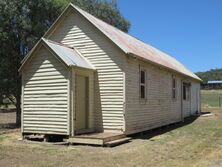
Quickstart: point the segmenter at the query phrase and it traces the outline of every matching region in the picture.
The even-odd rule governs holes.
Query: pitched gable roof
[[[62,13],[54,23],[45,34],[44,37],[47,38],[54,30],[57,26],[68,13],[69,11],[74,10],[81,14],[83,16],[93,25],[99,30],[114,43],[125,53],[132,56],[136,57],[149,62],[166,68],[177,72],[186,76],[190,77],[199,81],[201,81],[201,79],[182,64],[174,58],[159,50],[143,42],[116,28],[97,18],[77,7],[71,3],[68,6]]]
[[[95,17],[70,3],[71,6],[81,14],[112,41],[121,49],[127,54],[136,56],[137,57],[141,58],[156,64],[178,72],[195,79],[201,81],[201,79],[192,72],[189,70],[182,64],[174,58],[151,46],[139,40],[120,30]]]
[[[42,45],[46,46],[49,50],[53,52],[55,56],[56,56],[67,66],[75,66],[83,68],[91,69],[95,69],[94,68],[79,52],[72,48],[66,46],[62,44],[57,43],[50,40],[48,40],[44,38],[42,38],[37,44],[29,53],[25,58],[22,63],[21,67],[20,67],[19,71],[21,71],[29,58],[31,57],[33,52],[41,45]]]

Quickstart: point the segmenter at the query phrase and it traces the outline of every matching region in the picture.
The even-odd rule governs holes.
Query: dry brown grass
[[[209,117],[200,117],[195,120],[188,120],[189,124],[181,124],[168,127],[161,130],[157,130],[147,133],[142,136],[136,135],[132,141],[132,142],[112,148],[107,148],[87,146],[58,146],[46,144],[30,143],[16,140],[20,137],[20,131],[0,135],[0,166],[43,167],[59,167],[84,166],[88,167],[93,166],[134,166],[171,167],[175,166],[188,167],[192,166],[196,167],[213,166],[222,166],[222,110],[215,108],[206,108],[202,111],[210,111],[214,113],[214,115]]]

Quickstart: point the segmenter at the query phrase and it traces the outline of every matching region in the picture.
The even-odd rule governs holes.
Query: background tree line
[[[202,79],[204,84],[211,80],[222,80],[222,68],[218,68],[216,69],[212,69],[208,71],[204,72],[197,72],[196,75],[197,75]]]
[[[21,123],[21,110],[20,106],[21,86],[21,78],[18,72],[20,65],[21,61],[34,45],[43,35],[46,31],[59,15],[66,6],[71,2],[95,16],[112,25],[122,30],[123,31],[128,32],[130,27],[130,23],[122,16],[118,8],[117,4],[115,0],[0,0],[0,69],[0,103],[2,103],[2,99],[6,98],[10,100],[16,107],[17,112],[16,121],[18,127]]]

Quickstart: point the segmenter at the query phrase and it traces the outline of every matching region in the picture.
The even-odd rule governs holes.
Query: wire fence
[[[222,108],[222,90],[202,90],[201,93],[201,100],[202,106],[217,107],[218,107]]]

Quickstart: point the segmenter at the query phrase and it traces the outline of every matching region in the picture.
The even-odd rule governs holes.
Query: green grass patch
[[[0,135],[0,142],[1,142],[7,138],[6,136],[2,135]]]
[[[4,104],[0,104],[0,109],[15,109],[16,108],[15,105],[11,104],[6,104],[8,105]]]
[[[201,93],[201,98],[202,106],[218,107],[219,107],[220,102],[218,101],[221,100],[221,107],[222,105],[222,90],[202,90]]]

